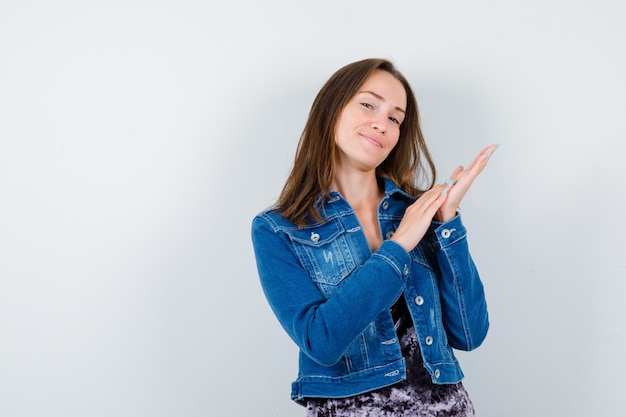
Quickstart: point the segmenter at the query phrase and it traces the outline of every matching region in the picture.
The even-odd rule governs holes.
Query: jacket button
[[[419,306],[423,305],[424,303],[424,298],[421,296],[417,296],[415,299],[415,303]]]
[[[433,344],[433,338],[431,336],[427,336],[425,339],[425,344],[429,346]]]
[[[384,201],[382,205],[382,209],[385,210],[389,209],[388,208],[388,201]]]
[[[320,237],[320,235],[314,232],[312,232],[310,238],[314,243],[317,243],[319,241]]]
[[[441,370],[437,369],[434,371],[434,375],[437,380],[440,376],[440,371]]]
[[[403,272],[404,270],[404,275],[408,275],[409,271],[409,269],[408,265],[405,264],[404,267]]]
[[[441,233],[441,236],[446,239],[450,237],[451,233],[452,232],[448,229],[444,229]]]
[[[390,231],[386,233],[386,237],[387,239],[391,239],[394,235],[394,232],[392,231]]]

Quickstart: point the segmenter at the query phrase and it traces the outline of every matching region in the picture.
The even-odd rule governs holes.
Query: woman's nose
[[[387,127],[387,119],[381,116],[377,116],[372,120],[371,125],[372,127],[377,130],[384,133],[386,131]]]

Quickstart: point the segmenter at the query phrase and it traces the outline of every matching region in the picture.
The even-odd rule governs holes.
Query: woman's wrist
[[[441,210],[438,210],[433,219],[434,221],[442,223],[446,223],[454,218],[458,215],[458,209],[453,211],[446,211],[439,209]]]

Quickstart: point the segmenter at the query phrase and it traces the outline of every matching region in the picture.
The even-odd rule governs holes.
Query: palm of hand
[[[457,167],[452,173],[447,183],[450,186],[444,192],[446,195],[446,199],[437,212],[435,219],[443,222],[448,221],[455,216],[459,208],[461,202],[467,192],[474,181],[486,166],[491,156],[500,145],[493,144],[483,149],[465,170],[462,166]]]

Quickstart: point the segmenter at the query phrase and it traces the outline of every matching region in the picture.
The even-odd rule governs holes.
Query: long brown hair
[[[293,168],[288,178],[277,203],[277,210],[287,219],[300,226],[305,226],[308,220],[322,221],[316,201],[321,197],[329,197],[329,189],[333,179],[336,156],[335,130],[339,116],[344,107],[370,75],[376,71],[386,71],[400,81],[406,92],[407,104],[405,117],[400,127],[400,136],[397,144],[385,160],[376,168],[377,176],[388,178],[408,193],[417,197],[425,190],[419,188],[420,181],[426,181],[429,188],[433,186],[436,174],[435,167],[421,132],[417,103],[409,83],[390,61],[382,59],[365,59],[347,65],[335,72],[320,90],[313,103],[297,148]]]

